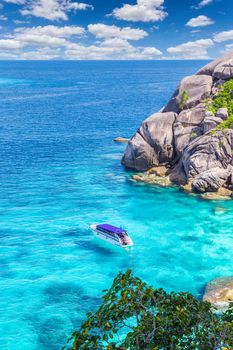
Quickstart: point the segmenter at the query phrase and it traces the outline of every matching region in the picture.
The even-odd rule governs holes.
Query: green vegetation
[[[216,130],[221,130],[229,128],[233,128],[233,79],[231,79],[220,86],[220,89],[218,93],[216,98],[213,99],[209,99],[206,101],[207,105],[207,109],[215,114],[216,114],[219,109],[222,108],[227,108],[228,110],[228,117],[226,120],[219,124]]]
[[[211,305],[206,302],[199,301],[190,294],[186,293],[167,293],[162,289],[154,289],[138,278],[133,276],[130,269],[125,273],[119,273],[108,291],[104,291],[103,302],[96,313],[89,313],[78,331],[74,332],[71,339],[73,343],[71,350],[114,350],[118,349],[123,350],[196,350],[228,350],[233,349],[233,307],[230,307],[227,312],[223,313],[221,317],[216,315],[211,309]]]
[[[190,135],[191,138],[193,138],[197,137],[197,133],[198,132],[192,131]]]
[[[179,104],[180,109],[183,110],[188,100],[189,100],[189,96],[188,91],[184,90],[181,94],[181,96]]]

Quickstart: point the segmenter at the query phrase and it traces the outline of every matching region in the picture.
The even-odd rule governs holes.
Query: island
[[[122,159],[122,164],[131,169],[143,172],[133,176],[134,180],[148,182],[166,186],[174,184],[187,191],[199,193],[206,198],[233,198],[233,160],[232,156],[233,148],[233,52],[204,66],[195,75],[186,77],[181,82],[167,104],[158,112],[147,118],[129,141]]]

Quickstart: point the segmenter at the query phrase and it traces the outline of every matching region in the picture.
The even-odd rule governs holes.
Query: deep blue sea
[[[125,145],[113,143],[113,138],[119,136],[129,137],[136,131],[142,120],[163,106],[182,77],[192,74],[206,62],[199,61],[177,62],[71,62],[0,62],[0,264],[0,350],[58,350],[64,345],[71,332],[77,328],[87,311],[95,309],[99,304],[103,289],[108,288],[119,270],[133,269],[135,274],[154,286],[177,291],[188,291],[201,298],[206,281],[219,276],[232,275],[233,235],[232,231],[233,201],[219,202],[209,202],[184,194],[175,189],[166,189],[133,183],[128,172],[121,166],[120,161]],[[128,251],[115,248],[100,241],[88,230],[88,223],[104,223],[120,225],[128,229],[135,243],[134,248]]]

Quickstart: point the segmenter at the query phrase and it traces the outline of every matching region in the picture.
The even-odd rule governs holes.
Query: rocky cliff
[[[167,169],[171,182],[180,185],[190,184],[193,191],[204,192],[216,192],[221,188],[225,188],[231,191],[233,187],[233,130],[229,121],[233,116],[231,106],[233,109],[233,80],[232,89],[227,85],[228,97],[230,92],[230,105],[222,89],[233,77],[233,53],[208,64],[198,71],[195,75],[184,78],[165,107],[159,112],[154,114],[145,120],[135,134],[130,140],[125,151],[122,162],[127,167],[140,171],[148,171],[149,169],[163,166]],[[210,106],[214,101],[214,108]],[[222,91],[223,96],[219,95]]]

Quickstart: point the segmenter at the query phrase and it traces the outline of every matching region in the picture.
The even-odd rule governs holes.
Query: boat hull
[[[90,225],[90,227],[92,230],[95,236],[100,239],[104,241],[112,244],[116,246],[118,246],[122,248],[127,248],[133,246],[133,242],[132,244],[123,245],[119,240],[115,239],[112,238],[100,231],[95,227],[98,225]]]

